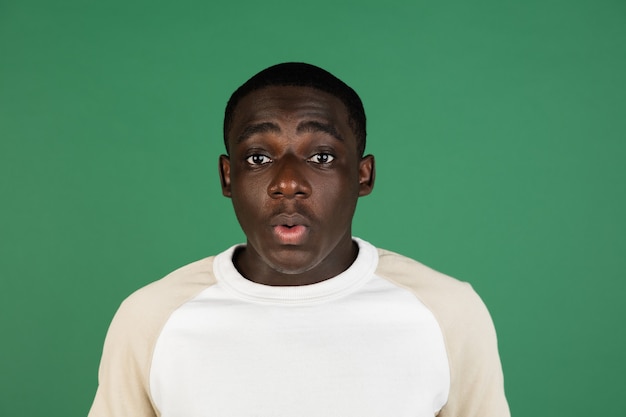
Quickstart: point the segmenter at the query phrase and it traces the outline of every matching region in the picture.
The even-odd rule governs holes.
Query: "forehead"
[[[342,101],[332,94],[310,87],[288,86],[268,86],[250,93],[241,99],[234,110],[231,128],[231,136],[248,125],[267,121],[282,122],[297,121],[306,119],[322,121],[333,125],[342,130],[349,127],[348,111]]]

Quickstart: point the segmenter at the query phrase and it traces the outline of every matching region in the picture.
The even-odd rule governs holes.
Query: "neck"
[[[249,245],[237,249],[233,256],[233,262],[240,275],[251,281],[260,284],[274,286],[300,286],[318,283],[336,276],[348,269],[358,255],[358,245],[350,238],[347,244],[338,245],[322,260],[308,269],[296,272],[285,271],[264,261],[258,253]]]

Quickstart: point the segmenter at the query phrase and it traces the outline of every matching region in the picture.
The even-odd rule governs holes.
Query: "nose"
[[[295,155],[286,155],[278,161],[275,161],[274,166],[275,171],[272,179],[268,187],[268,194],[273,198],[307,198],[311,192],[311,185],[306,177],[307,161],[300,161]]]

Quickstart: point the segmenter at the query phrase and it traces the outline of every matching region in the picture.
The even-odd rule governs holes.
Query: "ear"
[[[359,164],[359,196],[364,196],[369,195],[372,191],[374,186],[375,178],[375,159],[373,155],[365,155],[361,160]]]
[[[230,161],[228,155],[220,155],[219,160],[219,171],[222,191],[223,195],[230,198],[232,196],[231,191],[230,165]]]

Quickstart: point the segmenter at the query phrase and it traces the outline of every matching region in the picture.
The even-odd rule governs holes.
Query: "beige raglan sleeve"
[[[134,293],[123,302],[114,317],[106,336],[98,376],[98,388],[88,417],[156,417],[160,414],[152,400],[150,392],[150,368],[154,347],[163,326],[173,311],[181,305],[215,282],[212,270],[212,258],[207,258],[184,267]]]
[[[378,271],[379,275],[411,291],[432,311],[443,332],[450,366],[450,390],[447,402],[437,417],[510,417],[510,412],[505,395],[502,369],[497,344],[496,332],[491,318],[483,302],[470,285],[437,272],[413,260],[391,252],[381,250]]]

